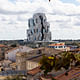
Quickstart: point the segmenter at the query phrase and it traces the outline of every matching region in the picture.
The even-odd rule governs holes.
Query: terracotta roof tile
[[[16,47],[14,48],[13,48],[5,52],[9,52],[17,49],[20,47]]]
[[[50,46],[64,46],[66,44],[62,43],[55,43],[53,44],[48,45]]]
[[[56,76],[55,79],[60,80],[65,80],[63,79],[68,80],[69,80],[74,78],[80,76],[80,68],[75,68],[69,71],[67,76],[64,74],[66,73]]]
[[[71,50],[72,51],[80,51],[80,48],[75,49]]]
[[[8,47],[6,45],[0,44],[0,47]]]
[[[29,76],[30,75],[34,75],[40,72],[41,72],[40,67],[37,67],[33,69],[28,71]]]

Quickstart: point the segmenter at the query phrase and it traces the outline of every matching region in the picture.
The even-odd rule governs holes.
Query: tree
[[[12,46],[10,47],[17,47],[17,44],[15,43],[10,45]]]
[[[80,65],[80,54],[75,54],[76,61],[75,66],[76,66]]]
[[[54,66],[54,56],[46,57],[48,56],[43,56],[43,57],[40,61],[41,66],[40,69],[43,70],[44,70],[44,75],[46,76],[48,72],[51,72]]]
[[[74,63],[72,62],[76,61],[76,59],[74,55],[75,54],[73,54],[70,52],[64,52],[62,56],[63,62],[62,66],[63,64],[63,68],[68,69],[69,69],[69,67]]]
[[[43,56],[41,60],[40,59],[41,68],[40,66],[41,70],[45,71],[44,72],[45,77],[48,73],[49,71],[50,73],[53,69],[57,71],[63,68],[66,70],[67,70],[71,67],[72,68],[71,64],[72,65],[75,67],[75,65],[73,65],[73,62],[75,62],[76,66],[79,66],[80,64],[80,54],[76,54],[76,55],[70,52],[65,52],[63,53],[58,56],[54,55],[56,56],[48,56],[50,57],[46,56]],[[68,71],[67,71],[65,75],[68,75]]]

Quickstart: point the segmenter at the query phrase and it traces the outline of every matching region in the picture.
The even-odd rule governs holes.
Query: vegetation
[[[16,42],[15,44],[12,44],[11,47],[17,47],[17,46]]]
[[[80,54],[74,54],[70,52],[65,52],[59,55],[57,55],[46,57],[48,56],[42,56],[44,57],[40,60],[41,68],[40,66],[41,70],[45,71],[44,72],[45,77],[48,73],[49,71],[50,73],[53,69],[57,71],[63,68],[66,70],[69,70],[67,69],[74,67],[72,66],[76,66],[80,65]],[[65,74],[68,75],[68,73]]]
[[[43,56],[43,57],[40,61],[41,66],[42,64],[41,69],[44,70],[44,75],[47,75],[48,72],[51,72],[52,68],[53,70],[54,64],[54,57],[53,56],[51,57]]]

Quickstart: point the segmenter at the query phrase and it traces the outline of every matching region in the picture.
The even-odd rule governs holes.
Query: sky
[[[42,13],[42,12],[46,14],[47,20],[50,24],[50,30],[52,33],[52,39],[80,39],[80,0],[51,0],[50,2],[47,0],[0,0],[0,40],[11,40],[15,39],[13,40],[20,39],[26,39],[27,37],[26,31],[28,28],[28,19],[32,17],[34,13]]]

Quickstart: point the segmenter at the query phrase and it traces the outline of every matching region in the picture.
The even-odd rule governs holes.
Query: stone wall
[[[39,66],[39,63],[37,62],[35,62],[27,60],[26,63],[26,70],[31,70]]]

